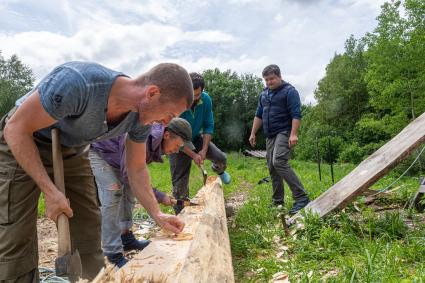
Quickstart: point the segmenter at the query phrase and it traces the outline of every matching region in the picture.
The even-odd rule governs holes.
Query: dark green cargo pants
[[[3,137],[3,132],[6,116],[0,122],[0,282],[38,282],[38,253],[36,224],[37,216],[37,208],[40,191],[34,182],[18,164],[11,152]],[[78,249],[82,260],[84,278],[91,279],[96,275],[103,265],[103,258],[100,243],[100,211],[95,184],[88,157],[88,152],[78,148],[72,148],[62,147],[64,167],[66,195],[70,202],[74,215],[70,220],[70,227],[72,247]],[[53,174],[51,142],[35,139],[43,163],[51,178]]]

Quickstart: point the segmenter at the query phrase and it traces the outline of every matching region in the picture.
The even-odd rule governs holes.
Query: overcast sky
[[[160,62],[173,62],[181,64],[189,71],[202,71],[209,68],[230,69],[239,73],[253,73],[259,76],[264,66],[274,63],[281,67],[283,78],[291,83],[299,90],[303,103],[314,102],[314,90],[325,72],[325,68],[335,53],[343,53],[345,40],[352,34],[357,38],[374,29],[384,0],[203,0],[192,1],[168,0],[113,1],[109,0],[98,1],[30,0],[0,0],[0,48],[5,58],[16,53],[23,62],[32,68],[38,80],[55,66],[70,60],[91,60],[135,77]]]

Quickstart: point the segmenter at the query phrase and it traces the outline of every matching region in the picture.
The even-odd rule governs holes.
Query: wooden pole
[[[313,201],[305,208],[317,214],[321,217],[326,215],[334,210],[343,208],[355,198],[377,181],[425,141],[425,113],[424,113],[408,125],[396,136],[361,163],[352,171],[346,176]],[[301,214],[296,214],[288,221],[292,224]]]

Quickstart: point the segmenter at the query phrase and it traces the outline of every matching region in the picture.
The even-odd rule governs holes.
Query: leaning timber
[[[425,141],[425,113],[424,113],[404,128],[400,133],[357,166],[354,170],[308,205],[305,209],[317,214],[322,217],[334,210],[343,208],[364,191],[377,181]],[[300,213],[289,219],[290,223],[294,222],[300,215]]]
[[[108,272],[98,275],[94,282],[183,282],[187,283],[194,282],[234,282],[234,278],[228,231],[227,227],[222,187],[220,179],[210,177],[206,185],[202,187],[196,196],[192,201],[198,203],[198,206],[187,206],[178,216],[187,224],[180,235],[169,235],[159,232],[150,239],[152,243],[127,263],[124,267],[112,274]]]

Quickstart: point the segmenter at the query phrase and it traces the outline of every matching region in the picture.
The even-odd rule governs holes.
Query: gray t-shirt
[[[40,81],[40,82],[32,91],[17,101],[15,105],[19,106],[33,91],[38,89],[43,107],[48,114],[58,121],[54,125],[37,131],[34,135],[39,137],[51,139],[51,129],[54,127],[60,129],[60,136],[61,144],[69,147],[82,146],[93,142],[112,138],[124,133],[128,132],[130,139],[136,142],[145,142],[150,132],[150,125],[141,125],[139,121],[139,114],[136,112],[129,112],[126,116],[119,124],[112,126],[107,125],[107,117],[108,99],[112,85],[117,77],[122,76],[127,76],[122,73],[111,70],[101,65],[95,63],[77,62],[69,62],[55,68],[53,71]]]

